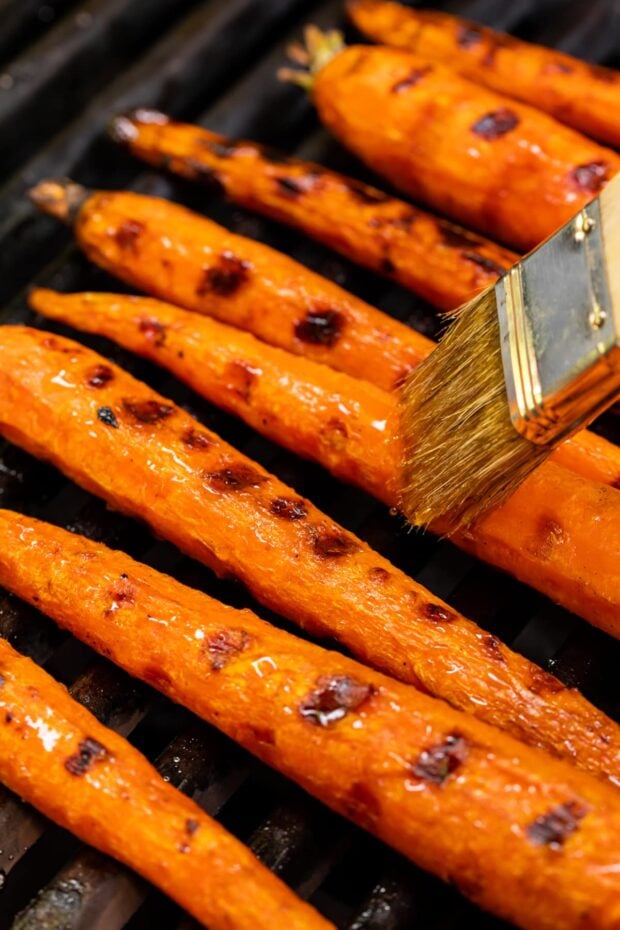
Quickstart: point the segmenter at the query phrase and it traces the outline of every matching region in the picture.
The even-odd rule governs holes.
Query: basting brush
[[[465,527],[487,510],[500,504],[564,440],[585,426],[620,395],[620,177],[611,181],[597,198],[478,297],[462,307],[438,347],[407,378],[401,393],[401,437],[404,446],[401,509],[411,522],[421,526],[437,520],[450,531]]]

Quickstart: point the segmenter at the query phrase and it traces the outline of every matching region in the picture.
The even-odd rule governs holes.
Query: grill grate
[[[308,19],[325,26],[342,24],[342,2],[223,0],[142,0],[15,2],[0,0],[3,28],[0,49],[0,137],[8,142],[0,155],[0,167],[8,179],[0,191],[1,321],[31,321],[23,290],[32,281],[61,289],[118,289],[118,283],[88,265],[53,222],[35,213],[23,196],[28,185],[45,176],[70,174],[83,183],[105,187],[126,185],[183,202],[234,229],[280,248],[384,309],[432,334],[435,326],[431,310],[420,301],[290,231],[216,200],[183,182],[146,171],[102,138],[107,115],[137,105],[156,106],[228,134],[252,137],[361,176],[366,172],[321,131],[302,93],[277,82],[275,72],[284,57],[284,48]],[[94,655],[30,608],[0,592],[0,632],[61,680],[106,723],[125,734],[156,763],[163,775],[193,796],[254,849],[265,862],[341,927],[351,930],[449,929],[470,921],[483,930],[500,930],[504,926],[318,804],[215,732]],[[248,455],[253,456],[428,587],[618,717],[620,701],[614,675],[620,656],[619,645],[514,581],[460,553],[448,543],[409,534],[375,502],[253,434],[247,427],[208,405],[164,373],[104,341],[79,337],[191,411]],[[84,847],[0,787],[0,928],[104,930],[192,930],[196,927],[177,908],[124,869]],[[0,447],[0,506],[14,507],[109,543],[237,607],[250,603],[247,594],[231,582],[220,581],[164,543],[156,543],[144,528],[113,513],[53,470],[4,443]],[[620,64],[619,9],[613,0],[519,0],[449,0],[435,5],[608,64]],[[620,440],[620,420],[609,415],[598,426],[607,436]]]

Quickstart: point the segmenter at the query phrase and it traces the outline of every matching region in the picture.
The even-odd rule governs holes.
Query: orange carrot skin
[[[617,867],[620,796],[616,790],[439,702],[341,656],[300,640],[260,620],[248,610],[237,611],[101,545],[31,519],[0,510],[0,581],[129,671],[184,704],[335,809],[379,836],[426,868],[457,884],[480,904],[528,928],[583,928],[582,911],[589,910],[589,927],[615,928],[620,917],[620,878]],[[567,820],[554,833],[548,818],[552,811]]]
[[[252,853],[190,800],[164,781],[136,749],[103,725],[36,664],[17,653],[5,640],[0,638],[0,781],[51,819],[95,847],[125,863],[159,887],[211,930],[250,930],[257,927],[293,926],[299,930],[328,930],[334,927],[295,895],[253,857]],[[46,579],[39,575],[36,581],[37,589],[44,587],[62,563],[56,543]]]
[[[0,430],[7,439],[60,467],[68,476],[118,509],[145,520],[157,534],[222,574],[233,575],[244,582],[256,599],[315,634],[335,637],[362,659],[516,735],[615,781],[620,777],[620,729],[573,689],[568,689],[443,603],[266,471],[222,441],[186,413],[92,351],[69,340],[25,327],[0,326]]]
[[[400,4],[378,0],[349,0],[348,9],[351,19],[363,33],[380,43],[405,49],[432,60],[441,61],[467,78],[547,112],[559,120],[614,147],[620,147],[620,118],[618,110],[620,75],[617,71],[589,63],[555,50],[523,41],[480,25],[440,11],[415,10]]]
[[[368,313],[349,317],[341,329],[331,311],[311,317],[318,326],[318,336],[300,339],[295,335],[308,303],[307,271],[296,264],[298,280],[287,279],[286,298],[278,299],[266,276],[275,276],[280,260],[289,268],[290,258],[268,249],[270,267],[251,268],[252,281],[243,280],[235,292],[208,298],[197,296],[195,283],[204,277],[205,254],[234,255],[228,248],[233,239],[238,247],[237,259],[247,261],[250,248],[256,247],[263,260],[262,244],[236,237],[207,220],[171,202],[128,192],[109,192],[90,195],[81,206],[75,222],[76,237],[84,252],[96,263],[127,282],[162,299],[194,311],[209,314],[230,325],[248,330],[263,341],[318,361],[389,390],[407,370],[419,363],[432,349],[435,343],[376,309],[365,306]],[[554,453],[555,460],[594,480],[615,484],[620,479],[620,449],[602,439],[582,433]],[[317,276],[311,276],[327,287],[333,286]],[[326,337],[320,319],[328,324]],[[324,339],[320,346],[312,338]],[[308,326],[301,330],[308,337]]]
[[[620,157],[541,112],[472,83],[441,65],[403,50],[382,46],[351,46],[335,56],[315,75],[312,96],[322,122],[339,140],[365,162],[404,191],[461,222],[524,251],[540,243],[596,195],[620,167]]]
[[[162,114],[141,110],[115,119],[113,135],[135,155],[154,165],[221,189],[234,202],[299,229],[355,261],[402,284],[441,309],[450,310],[462,304],[493,283],[518,260],[518,255],[492,242],[364,184],[314,164],[287,157],[249,141],[234,141],[195,126],[174,122]]]
[[[29,295],[33,308],[45,316],[109,338],[171,371],[205,398],[236,415],[271,440],[320,463],[338,477],[359,486],[391,507],[398,504],[399,447],[393,432],[398,421],[397,398],[371,385],[257,341],[251,335],[198,315],[149,298],[97,293],[66,295],[38,288]],[[455,541],[493,565],[502,568],[612,634],[620,637],[620,492],[594,484],[548,462],[518,490],[514,500]]]
[[[359,344],[377,348],[376,382],[389,389],[428,352],[430,341],[286,256],[257,241],[238,236],[211,221],[170,202],[129,192],[100,192],[89,197],[76,216],[75,227],[76,238],[90,259],[105,268],[112,269],[128,283],[198,312],[205,313],[256,333],[261,339],[339,368],[345,367],[354,376],[363,377],[366,359],[358,353]]]

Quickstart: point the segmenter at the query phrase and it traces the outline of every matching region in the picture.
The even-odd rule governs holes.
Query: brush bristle
[[[460,310],[454,322],[432,354],[408,376],[401,395],[401,438],[404,450],[402,479],[401,510],[414,525],[438,524],[446,534],[469,525],[485,511],[500,504],[549,454],[552,449],[530,443],[520,435],[511,423],[504,379],[495,293],[493,286]]]

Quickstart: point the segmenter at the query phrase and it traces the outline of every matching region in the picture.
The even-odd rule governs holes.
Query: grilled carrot
[[[302,72],[286,72],[287,77],[298,75],[305,86],[311,83],[312,99],[322,122],[338,139],[366,163],[405,192],[461,222],[524,251],[538,244],[594,197],[620,167],[620,156],[541,112],[467,80],[441,64],[400,49],[383,46],[352,46],[323,53],[320,40],[312,30],[309,35],[312,78]]]
[[[548,112],[559,120],[614,147],[620,146],[620,117],[619,113],[620,75],[617,71],[589,63],[555,50],[527,42],[443,12],[420,10],[383,0],[348,0],[348,12],[355,25],[365,34],[380,43],[406,49],[426,58],[443,62],[469,79]]]
[[[248,610],[234,610],[104,546],[17,514],[0,510],[0,581],[136,676],[150,682],[174,700],[184,704],[336,810],[376,834],[422,866],[457,884],[478,903],[528,928],[583,928],[583,911],[589,911],[589,927],[616,928],[620,919],[620,876],[617,869],[620,796],[616,789],[524,745],[436,700],[374,672],[345,657],[300,640],[265,623]]]
[[[532,743],[548,749],[616,782],[620,779],[620,729],[575,691],[568,689],[446,605],[247,457],[242,455],[179,408],[97,354],[72,341],[25,327],[0,326],[0,432],[8,439],[61,468],[69,477],[119,510],[144,519],[156,533],[220,573],[241,579],[256,599],[315,634],[333,636],[366,661]]]
[[[359,263],[399,282],[441,309],[450,310],[476,295],[518,260],[518,255],[469,231],[434,216],[386,194],[382,191],[314,164],[294,159],[250,141],[233,141],[197,126],[174,122],[163,114],[142,109],[113,119],[111,136],[145,161],[222,191],[234,202],[297,228]]]
[[[77,241],[89,258],[125,281],[170,302],[201,313],[207,313],[231,325],[250,331],[261,340],[327,364],[383,388],[391,388],[396,380],[431,351],[435,343],[370,306],[365,317],[351,318],[341,306],[308,311],[308,294],[315,281],[323,281],[293,262],[298,277],[281,279],[286,293],[279,301],[271,283],[280,275],[279,266],[290,271],[291,259],[276,252],[250,240],[232,236],[227,231],[173,203],[128,192],[89,193],[69,182],[44,182],[32,191],[33,200],[44,210],[74,223]],[[556,460],[599,482],[616,484],[620,476],[620,449],[590,434],[582,433],[555,453]],[[219,282],[218,267],[227,282],[226,267],[244,267],[243,279],[223,289],[228,293],[202,296],[202,282],[205,276]],[[214,261],[205,272],[205,248],[214,249],[220,257]],[[262,256],[260,266],[253,263],[248,246]],[[234,239],[235,253],[226,247]]]
[[[159,887],[212,930],[291,927],[307,930],[334,927],[301,901],[253,857],[252,853],[209,817],[196,804],[166,783],[136,749],[103,725],[36,664],[17,653],[4,639],[0,639],[0,780],[52,820],[104,852],[124,862]],[[57,548],[55,563],[49,563],[47,581],[51,582],[59,564]]]
[[[149,298],[93,293],[66,295],[38,288],[31,295],[31,306],[45,316],[109,338],[168,369],[210,401],[236,415],[268,438],[320,463],[338,477],[358,485],[390,506],[398,505],[399,447],[394,434],[398,420],[397,399],[372,385],[259,342],[249,334],[201,316]],[[584,480],[548,462],[519,490],[512,502],[455,541],[484,557],[486,561],[508,571],[614,635],[620,635],[620,492]]]

